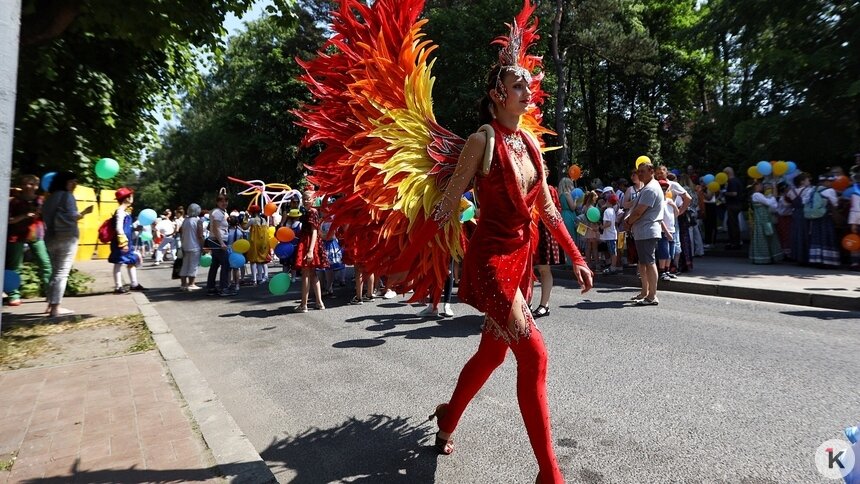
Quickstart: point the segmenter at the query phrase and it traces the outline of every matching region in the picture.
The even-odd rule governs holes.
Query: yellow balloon
[[[707,186],[708,190],[712,193],[716,193],[720,191],[720,184],[716,181],[712,181],[714,182],[710,182]]]
[[[728,179],[728,175],[724,172],[721,172],[716,175],[715,176],[715,180],[719,185],[723,185],[727,183]]]
[[[644,156],[639,156],[636,160],[635,165],[637,169],[641,164],[646,163],[651,163],[651,161],[649,157],[642,155]]]
[[[273,226],[268,226],[267,230],[268,232],[269,237],[273,237],[275,236],[276,228]]]
[[[269,240],[269,245],[270,249],[274,250],[274,249],[279,243],[278,239],[274,237],[271,237]]]
[[[250,242],[245,239],[239,239],[234,242],[232,246],[234,252],[241,254],[246,253],[250,248]]]
[[[784,161],[777,161],[773,166],[773,174],[777,176],[780,176],[784,174],[788,171],[788,164]]]
[[[762,178],[762,176],[755,165],[753,165],[748,169],[747,173],[750,178],[757,179]]]

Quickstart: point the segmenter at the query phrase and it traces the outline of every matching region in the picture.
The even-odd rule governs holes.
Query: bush
[[[22,298],[33,298],[45,295],[41,288],[41,282],[39,277],[38,266],[34,263],[25,262],[19,269],[19,273],[21,277],[21,283],[20,290]],[[95,279],[90,275],[73,268],[70,273],[67,284],[64,296],[75,296],[87,293]]]

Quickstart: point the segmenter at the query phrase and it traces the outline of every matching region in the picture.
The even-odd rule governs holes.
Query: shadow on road
[[[372,415],[362,419],[353,417],[334,427],[326,429],[311,428],[298,435],[272,443],[260,454],[275,473],[288,469],[297,474],[290,482],[294,484],[329,482],[398,483],[434,483],[438,456],[431,445],[420,445],[433,434],[430,426],[415,426],[409,418]]]
[[[793,316],[802,317],[814,318],[822,320],[833,320],[856,319],[860,319],[860,312],[843,311],[833,310],[799,310],[797,311],[782,311],[782,314]]]
[[[620,309],[631,306],[630,302],[625,300],[617,301],[595,301],[585,300],[573,305],[563,305],[558,308],[573,308],[587,310],[610,309]]]

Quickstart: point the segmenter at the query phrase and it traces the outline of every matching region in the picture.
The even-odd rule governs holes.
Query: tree
[[[301,71],[294,58],[309,58],[323,43],[322,31],[304,10],[296,10],[297,21],[288,24],[269,17],[248,24],[247,30],[230,39],[221,64],[205,78],[204,87],[186,100],[186,106],[181,116],[181,126],[165,133],[162,149],[154,152],[140,181],[147,183],[157,182],[169,187],[175,181],[182,187],[169,194],[170,204],[211,199],[219,188],[228,184],[227,177],[284,182],[297,186],[304,176],[304,166],[317,151],[300,147],[303,130],[295,125],[296,118],[289,112],[309,100],[307,91],[297,79]]]
[[[222,42],[222,24],[226,13],[242,14],[253,0],[191,0],[179,2],[165,2],[158,0],[137,0],[133,2],[118,2],[111,0],[24,0],[15,139],[15,162],[19,170],[34,172],[60,168],[78,170],[85,179],[91,176],[91,159],[107,156],[123,159],[125,163],[136,163],[141,149],[155,139],[153,111],[177,101],[181,94],[195,91],[199,81],[198,64],[203,56],[217,56]],[[277,0],[276,5],[285,9],[289,0]]]

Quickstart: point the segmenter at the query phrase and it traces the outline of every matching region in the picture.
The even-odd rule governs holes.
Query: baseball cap
[[[130,196],[134,194],[134,190],[126,187],[122,187],[117,189],[115,193],[115,199],[120,202],[126,199]]]
[[[605,194],[609,192],[613,192],[614,191],[612,187],[610,186],[608,186],[601,189],[601,193]]]

